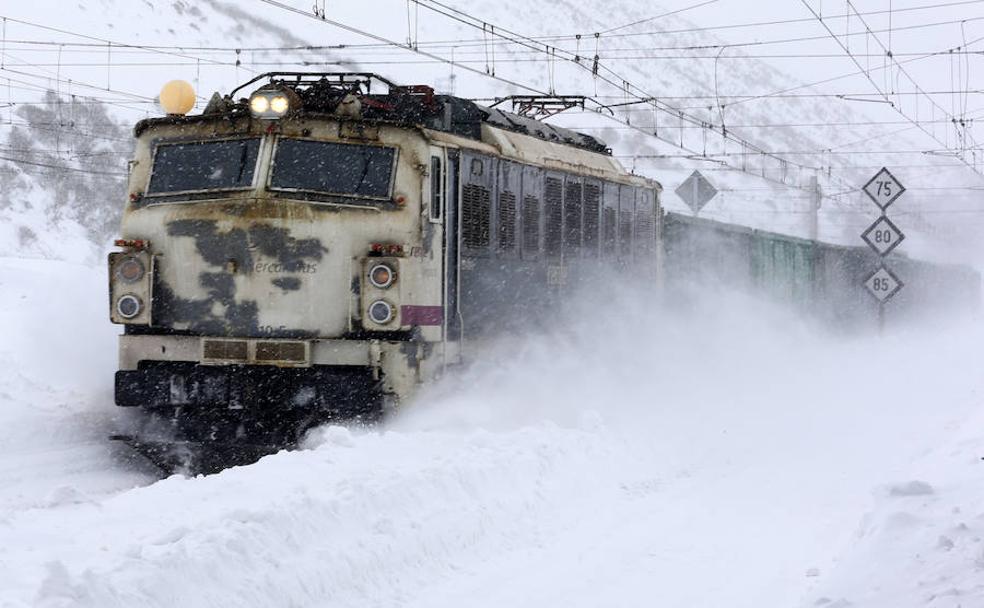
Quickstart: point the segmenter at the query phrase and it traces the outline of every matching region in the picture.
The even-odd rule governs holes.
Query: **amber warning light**
[[[160,104],[163,110],[169,115],[182,116],[187,114],[194,107],[196,99],[194,88],[188,82],[181,80],[173,80],[166,83],[162,88],[159,95]]]

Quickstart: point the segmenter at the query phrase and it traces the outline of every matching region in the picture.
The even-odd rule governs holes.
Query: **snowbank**
[[[984,417],[979,414],[953,427],[950,439],[921,458],[902,476],[873,490],[875,507],[861,520],[849,550],[845,551],[832,575],[823,581],[817,592],[817,604],[830,608],[856,606],[904,608],[969,608],[984,605],[984,586],[980,574],[984,564],[984,496],[980,490],[984,451]]]
[[[980,385],[972,357],[981,328],[938,334],[914,333],[877,340],[832,340],[761,303],[725,295],[664,301],[641,292],[603,309],[596,300],[570,313],[588,322],[569,331],[532,336],[516,348],[494,345],[478,365],[431,388],[423,402],[379,432],[323,428],[304,451],[276,455],[208,478],[172,478],[135,490],[7,510],[0,527],[0,602],[13,606],[504,606],[632,606],[745,607],[810,605],[840,588],[838,558],[855,550],[857,522],[873,507],[871,489],[914,478],[913,463],[952,436],[955,426],[975,411]],[[892,543],[877,542],[863,559],[900,590],[910,582],[892,575]],[[926,502],[916,483],[888,500]],[[857,605],[895,607],[887,600]],[[935,492],[947,484],[927,477]]]
[[[114,459],[107,437],[117,412],[112,404],[112,377],[116,360],[116,329],[107,320],[104,269],[65,262],[0,257],[0,395],[0,522],[9,511],[80,501],[149,481],[149,476],[131,471]]]

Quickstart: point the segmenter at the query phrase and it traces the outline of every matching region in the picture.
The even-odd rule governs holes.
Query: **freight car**
[[[846,246],[808,240],[786,235],[667,212],[663,219],[663,242],[666,260],[666,281],[672,285],[696,281],[703,281],[765,296],[787,304],[839,331],[866,331],[878,326],[878,304],[862,285],[881,262],[880,257],[866,246]],[[970,267],[917,260],[896,253],[889,256],[886,262],[905,284],[905,288],[887,305],[889,322],[898,322],[931,318],[975,315],[979,313],[981,294],[981,277]]]
[[[111,320],[123,325],[115,387],[116,405],[144,409],[144,428],[122,438],[163,465],[175,460],[175,446],[206,447],[222,465],[293,445],[308,428],[332,420],[374,420],[410,398],[418,386],[468,357],[474,345],[511,319],[532,322],[563,294],[565,286],[592,268],[632,265],[634,276],[655,275],[659,266],[660,184],[625,172],[598,139],[418,86],[400,86],[372,74],[277,73],[257,77],[226,96],[215,95],[201,115],[189,115],[187,83],[169,83],[160,96],[171,115],[139,122],[119,245],[109,259]]]

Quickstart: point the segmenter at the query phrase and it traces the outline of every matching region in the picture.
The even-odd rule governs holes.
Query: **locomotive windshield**
[[[283,139],[277,144],[270,184],[271,189],[280,190],[303,191],[360,198],[379,199],[389,199],[395,160],[395,149],[386,147],[335,143],[306,140]]]
[[[252,184],[261,140],[257,138],[206,142],[159,144],[156,149],[153,170],[148,189],[148,195],[161,195],[211,190],[228,190],[249,188]]]

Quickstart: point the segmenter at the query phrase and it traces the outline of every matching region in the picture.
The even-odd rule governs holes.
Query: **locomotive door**
[[[459,170],[460,153],[456,150],[432,148],[432,188],[431,219],[443,222],[442,249],[443,264],[442,273],[443,280],[444,330],[444,340],[450,342],[461,342],[461,320],[459,304],[459,191],[460,187]]]

